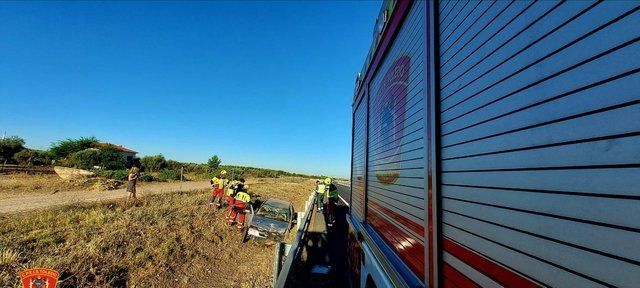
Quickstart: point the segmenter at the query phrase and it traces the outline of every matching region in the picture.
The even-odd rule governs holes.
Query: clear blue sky
[[[47,148],[54,141],[69,137],[94,136],[102,140],[127,146],[145,155],[162,153],[169,159],[203,163],[213,154],[219,155],[225,164],[238,164],[341,176],[349,176],[351,133],[351,104],[355,75],[360,70],[371,42],[374,20],[381,6],[381,1],[325,2],[172,2],[4,2],[0,3],[0,132],[23,137],[31,148]]]

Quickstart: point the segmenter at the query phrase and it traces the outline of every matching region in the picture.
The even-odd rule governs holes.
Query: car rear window
[[[283,221],[288,221],[289,217],[289,210],[285,208],[281,208],[272,206],[265,204],[257,211],[256,215],[259,216],[276,220]]]

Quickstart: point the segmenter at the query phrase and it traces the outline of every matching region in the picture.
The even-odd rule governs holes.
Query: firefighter
[[[245,179],[243,178],[238,179],[240,180],[235,180],[230,183],[226,191],[226,196],[227,210],[225,213],[225,219],[229,220],[235,201],[235,197],[238,191],[240,191],[244,189],[245,185]]]
[[[315,193],[316,203],[317,212],[319,212],[323,211],[324,199],[325,195],[326,187],[320,180],[317,180],[316,183]]]
[[[244,229],[245,214],[245,210],[250,204],[251,198],[247,191],[246,185],[242,190],[238,191],[235,197],[235,202],[232,209],[231,214],[228,220],[231,226],[234,222],[237,215],[237,229]]]
[[[232,200],[236,193],[236,191],[235,190],[239,182],[240,181],[233,179],[235,180],[230,181],[226,187],[225,190],[226,201],[227,205],[233,204],[232,203],[233,201]]]
[[[221,207],[221,203],[224,192],[225,187],[228,185],[228,181],[226,178],[226,174],[227,174],[226,170],[222,170],[219,174],[219,177],[215,177],[211,179],[211,183],[213,188],[212,196],[210,201],[210,205],[214,205],[214,204],[219,208]]]
[[[326,178],[324,182],[325,183],[328,194],[327,212],[329,221],[328,225],[331,226],[335,223],[335,206],[337,202],[338,196],[338,192],[339,192],[336,186],[332,183],[332,179],[330,178]]]

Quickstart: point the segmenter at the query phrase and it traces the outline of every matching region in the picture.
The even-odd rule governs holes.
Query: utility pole
[[[180,191],[182,191],[182,185],[183,179],[184,167],[181,166],[180,179]]]
[[[2,164],[2,171],[4,171],[7,160],[8,159],[3,159]],[[3,141],[5,140],[6,136],[6,129],[3,133],[2,140]]]

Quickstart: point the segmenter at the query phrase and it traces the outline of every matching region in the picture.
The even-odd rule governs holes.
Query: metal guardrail
[[[285,246],[289,244],[280,242],[276,246],[274,261],[274,287],[281,288],[285,285],[294,262],[294,260],[299,256],[302,241],[305,237],[313,212],[312,208],[314,203],[315,192],[312,192],[308,201],[305,202],[305,211],[303,215],[298,211],[297,226],[297,233],[294,242],[288,247]],[[283,256],[285,258],[285,262],[281,265]]]

